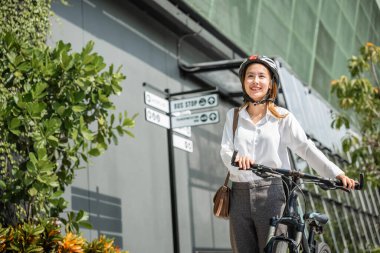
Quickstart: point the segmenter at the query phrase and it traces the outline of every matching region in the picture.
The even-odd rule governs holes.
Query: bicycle
[[[269,222],[270,226],[267,243],[265,250],[266,253],[279,253],[284,252],[285,244],[289,253],[331,253],[330,247],[325,242],[319,242],[315,240],[315,234],[323,234],[323,227],[328,221],[327,215],[316,212],[310,212],[306,213],[301,217],[300,211],[298,205],[298,194],[296,190],[299,189],[303,195],[300,185],[308,182],[316,184],[324,190],[331,190],[338,189],[349,192],[343,185],[341,181],[334,179],[325,178],[293,170],[271,168],[260,164],[253,164],[249,170],[262,177],[275,176],[281,176],[286,182],[285,186],[289,189],[284,212],[281,217],[272,217]],[[288,235],[279,235],[275,236],[276,227],[281,224],[288,226]],[[355,182],[355,190],[361,190],[364,185],[364,174],[359,174],[359,182]],[[232,156],[231,163],[232,166],[238,167],[238,164],[234,162],[237,154],[236,150]],[[308,237],[306,231],[305,220],[308,225]],[[299,179],[303,180],[302,184]]]

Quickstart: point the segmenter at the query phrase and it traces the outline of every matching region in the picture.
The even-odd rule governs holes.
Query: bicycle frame
[[[302,220],[297,202],[298,198],[298,192],[292,191],[288,198],[283,217],[272,217],[270,221],[270,227],[268,235],[268,239],[267,243],[266,252],[274,252],[276,243],[285,241],[287,243],[288,247],[290,253],[299,253],[298,249],[301,244],[303,253],[312,253],[316,252],[316,242],[314,238],[316,233],[320,233],[323,231],[322,226],[327,223],[328,219],[327,217],[316,214],[318,213],[313,213],[305,214],[311,222],[308,222],[309,227],[308,236],[306,235],[305,228],[305,216]],[[278,225],[285,224],[288,229],[288,236],[275,236],[275,232]],[[320,219],[324,222],[321,224],[317,223],[315,219],[315,214]]]
[[[323,227],[328,221],[328,216],[314,212],[304,214],[303,219],[302,219],[298,209],[297,203],[298,195],[294,189],[296,187],[302,191],[302,190],[299,186],[299,179],[301,178],[319,185],[323,190],[336,189],[340,189],[345,191],[349,191],[342,184],[339,180],[324,178],[297,171],[282,169],[276,169],[261,165],[256,164],[251,167],[252,172],[263,177],[268,176],[268,174],[286,176],[289,180],[289,185],[290,193],[287,199],[283,217],[272,217],[270,221],[270,226],[267,244],[265,248],[265,253],[271,253],[276,251],[275,246],[276,242],[281,241],[286,242],[291,253],[298,253],[299,246],[302,245],[302,249],[304,253],[319,253],[318,244],[314,238],[316,233],[319,234],[323,232]],[[294,231],[288,229],[289,236],[279,235],[281,236],[275,236],[276,227],[280,224],[288,225],[286,226]],[[359,182],[355,184],[355,189],[360,190],[364,187],[364,175],[360,173]],[[238,165],[235,161],[237,153],[235,150],[231,160],[231,165],[238,167]],[[327,244],[321,244],[322,252],[331,252]],[[306,236],[304,219],[306,220],[309,228],[308,237]]]

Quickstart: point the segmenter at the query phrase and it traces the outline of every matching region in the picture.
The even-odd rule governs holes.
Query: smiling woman
[[[259,101],[263,100],[266,96],[269,90],[272,88],[271,75],[269,71],[265,66],[260,64],[254,63],[248,67],[245,75],[244,84],[244,88],[247,95],[255,101]]]
[[[232,191],[230,203],[230,229],[231,243],[234,253],[263,252],[267,239],[270,217],[281,217],[285,206],[286,199],[281,178],[275,177],[261,177],[247,170],[254,164],[259,164],[274,168],[291,169],[288,152],[288,147],[305,160],[324,177],[340,179],[346,188],[353,189],[354,181],[344,175],[343,171],[330,161],[326,157],[314,144],[311,140],[307,139],[306,134],[292,113],[281,107],[277,107],[274,103],[277,93],[277,86],[279,82],[277,66],[273,60],[265,56],[251,56],[240,66],[239,74],[246,103],[239,108],[236,135],[232,133],[232,123],[234,108],[228,111],[221,146],[221,158],[229,170],[232,183]],[[280,225],[277,229],[276,234],[286,233],[286,227]],[[239,169],[231,166],[231,162],[238,162]],[[231,160],[235,151],[238,155],[235,160]]]

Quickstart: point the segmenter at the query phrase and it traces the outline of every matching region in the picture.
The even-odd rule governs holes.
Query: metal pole
[[[170,184],[171,204],[172,220],[173,242],[173,252],[176,253],[180,253],[179,233],[178,224],[178,217],[176,189],[175,163],[174,155],[173,136],[173,131],[171,127],[167,130],[168,151],[169,161],[169,170]],[[165,89],[166,94],[167,92],[167,97],[169,101],[171,96],[169,90],[170,89]],[[169,115],[171,115],[171,110],[169,106]]]

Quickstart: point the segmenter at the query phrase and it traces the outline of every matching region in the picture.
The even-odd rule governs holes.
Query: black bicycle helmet
[[[254,55],[252,55],[247,58],[241,65],[239,71],[239,77],[242,84],[243,84],[244,77],[248,66],[254,63],[258,63],[262,64],[267,67],[270,71],[272,76],[272,78],[274,78],[279,88],[280,82],[277,65],[276,64],[272,59],[266,56]]]

